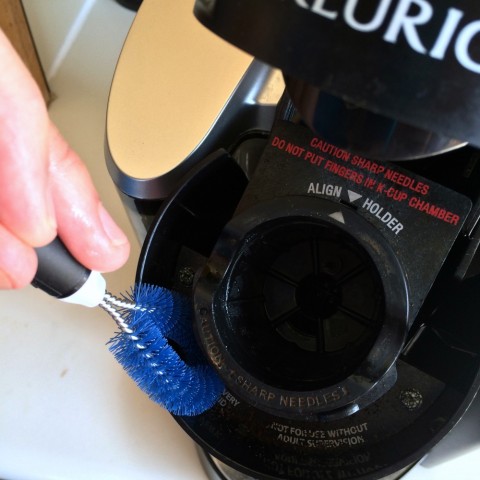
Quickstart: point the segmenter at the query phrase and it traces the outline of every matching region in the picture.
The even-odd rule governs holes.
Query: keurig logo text
[[[351,29],[364,33],[368,33],[383,30],[382,38],[385,42],[396,44],[402,36],[411,49],[420,54],[439,60],[443,60],[448,49],[452,48],[456,59],[462,67],[472,72],[480,74],[480,60],[472,57],[472,46],[475,40],[480,41],[480,20],[465,21],[465,12],[457,8],[440,9],[431,2],[424,0],[378,0],[376,9],[371,12],[369,20],[365,20],[365,14],[360,21],[358,12],[362,6],[371,5],[371,0],[345,0],[342,7],[338,1],[324,0],[293,0],[296,5],[313,13],[329,21],[342,22]],[[437,28],[433,42],[427,38],[432,39],[431,28]],[[395,9],[391,17],[387,15],[391,8]],[[441,24],[440,28],[430,26],[438,24],[440,18]]]

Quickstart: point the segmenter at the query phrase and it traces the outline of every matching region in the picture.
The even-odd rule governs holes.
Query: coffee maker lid
[[[332,2],[325,0],[239,0],[235,2],[220,0],[196,0],[195,14],[204,25],[228,41],[281,70],[287,75],[287,87],[304,120],[318,131],[326,122],[323,117],[319,123],[316,118],[320,115],[316,102],[318,96],[331,95],[339,99],[338,105],[343,110],[342,121],[351,119],[349,110],[362,109],[387,120],[387,123],[376,121],[384,131],[384,151],[378,146],[373,149],[377,157],[418,157],[432,154],[437,149],[452,148],[466,141],[480,147],[480,15],[480,3],[463,0],[381,0],[374,2],[355,0]],[[411,149],[389,149],[387,143],[398,143],[395,135],[404,136],[402,144],[408,144],[413,128],[420,136]],[[357,149],[363,146],[343,144]],[[422,143],[428,144],[423,152]]]

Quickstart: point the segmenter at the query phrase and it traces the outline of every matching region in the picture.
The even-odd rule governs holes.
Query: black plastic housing
[[[480,91],[479,87],[480,64],[480,4],[467,0],[444,0],[413,2],[399,1],[366,1],[258,0],[196,0],[194,13],[204,25],[222,38],[284,72],[290,96],[306,122],[324,137],[338,145],[378,159],[402,160],[423,157],[453,148],[465,141],[480,147]]]
[[[418,460],[454,426],[473,399],[480,382],[480,324],[472,319],[480,307],[478,265],[475,254],[478,246],[478,151],[468,147],[438,158],[404,164],[378,164],[326,143],[303,126],[279,121],[262,149],[250,158],[250,170],[240,168],[236,151],[214,153],[186,177],[177,191],[162,205],[144,244],[136,279],[178,290],[191,297],[196,319],[193,327],[204,350],[228,387],[214,408],[197,417],[176,419],[202,448],[231,467],[257,479],[339,478],[378,479],[400,472]],[[292,301],[307,315],[316,315],[324,329],[337,310],[345,309],[343,289],[331,281],[339,262],[319,262],[319,242],[335,243],[346,244],[349,263],[365,256],[372,273],[351,284],[353,290],[379,292],[380,300],[368,306],[383,317],[379,328],[374,320],[371,339],[358,343],[358,365],[350,365],[345,372],[311,378],[316,369],[308,370],[313,334],[302,318],[288,317],[292,328],[301,329],[294,334],[280,328],[282,309],[289,310]],[[294,270],[318,276],[313,290],[291,277]],[[343,332],[328,357],[339,354],[354,334],[350,322],[350,334]],[[313,295],[324,304],[320,309],[304,298]],[[298,363],[280,361],[290,348],[287,359],[300,355]],[[305,253],[304,243],[314,247],[317,253]],[[351,381],[358,381],[362,391],[354,391]],[[365,374],[381,364],[375,376]],[[335,394],[344,388],[348,395]],[[428,210],[426,203],[439,208]],[[280,360],[274,360],[276,348]]]

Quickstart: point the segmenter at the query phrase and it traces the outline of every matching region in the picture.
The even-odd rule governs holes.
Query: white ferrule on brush
[[[69,296],[59,299],[64,302],[81,305],[92,308],[97,306],[101,303],[105,296],[106,290],[106,281],[100,272],[92,271],[91,272],[86,281],[78,290]]]

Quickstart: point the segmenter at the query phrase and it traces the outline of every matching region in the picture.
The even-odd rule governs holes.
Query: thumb
[[[112,271],[123,265],[128,258],[130,247],[127,237],[104,208],[96,191],[88,171],[78,156],[70,147],[60,134],[54,125],[50,123],[49,140],[49,161],[50,189],[53,200],[58,228],[58,233],[65,245],[80,263],[93,270],[104,271]]]

